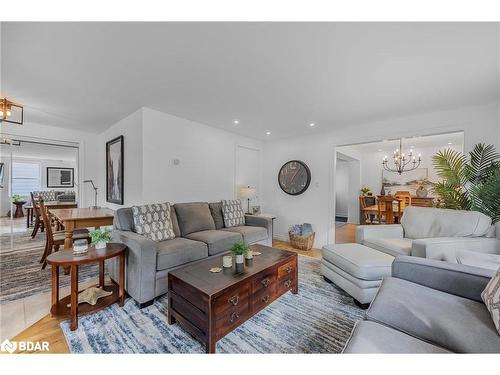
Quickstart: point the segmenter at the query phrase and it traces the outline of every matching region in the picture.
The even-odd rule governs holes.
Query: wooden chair
[[[383,220],[387,224],[394,224],[396,219],[400,218],[402,214],[401,207],[401,202],[393,196],[378,196],[377,203],[378,201],[378,208],[379,220],[381,224]],[[394,205],[396,202],[396,209],[394,209]]]
[[[45,227],[46,239],[46,243],[44,252],[40,261],[40,263],[43,263],[42,270],[47,266],[46,259],[54,250],[54,252],[58,251],[61,246],[64,246],[65,239],[65,235],[64,231],[53,231],[51,218],[47,209],[45,206],[42,197],[39,200],[39,208]],[[86,239],[89,245],[91,243],[91,239],[88,234],[88,229],[81,229],[79,230],[75,230],[73,236],[73,241],[80,239]]]
[[[403,211],[404,211],[405,207],[413,205],[412,204],[412,198],[410,192],[406,191],[399,191],[394,195],[399,201],[400,199],[401,205],[400,210]]]
[[[33,192],[30,192],[33,210],[34,220],[34,227],[31,236],[34,239],[39,229],[40,229],[42,233],[44,230],[44,223],[42,218],[41,217],[39,208],[36,200],[35,200]]]
[[[374,224],[379,222],[379,214],[378,210],[376,206],[368,206],[366,203],[365,197],[363,196],[359,196],[359,202],[360,206],[364,219],[364,223],[369,224]]]

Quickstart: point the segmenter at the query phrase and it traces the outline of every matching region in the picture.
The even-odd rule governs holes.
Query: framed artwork
[[[47,188],[74,188],[74,168],[49,167],[46,168],[47,178]]]
[[[106,143],[106,198],[107,202],[123,205],[123,197],[124,187],[123,183],[124,175],[124,136],[120,136],[107,142]]]
[[[420,184],[426,185],[428,182],[428,168],[417,168],[417,169],[410,171],[405,172],[400,175],[396,172],[394,172],[383,170],[382,173],[382,184],[387,195],[388,194],[394,194],[398,191],[409,191],[411,195],[415,195],[418,188]]]
[[[252,206],[251,209],[251,213],[254,215],[260,215],[261,213],[261,207],[259,206]]]

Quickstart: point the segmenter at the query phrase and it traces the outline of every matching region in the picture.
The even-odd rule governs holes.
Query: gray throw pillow
[[[174,205],[179,226],[182,236],[192,233],[207,230],[215,230],[215,224],[212,216],[210,212],[208,203],[204,202],[191,202],[189,203],[178,203]]]
[[[224,219],[222,211],[222,203],[220,202],[215,202],[213,203],[209,203],[209,208],[215,224],[216,229],[220,229],[224,228]]]
[[[245,215],[241,205],[241,200],[222,200],[222,210],[224,219],[224,223],[227,228],[232,227],[245,225]]]
[[[500,267],[496,273],[489,282],[486,287],[484,291],[482,292],[481,297],[490,313],[493,320],[495,327],[500,335]]]
[[[150,204],[139,206],[133,206],[132,210],[134,225],[134,232],[144,236],[154,241],[162,241],[175,238],[171,216],[170,203],[159,203],[157,204]]]

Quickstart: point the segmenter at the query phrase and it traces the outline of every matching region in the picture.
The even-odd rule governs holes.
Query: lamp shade
[[[249,186],[245,187],[240,188],[240,197],[244,199],[250,199],[255,197],[256,193],[256,189]]]

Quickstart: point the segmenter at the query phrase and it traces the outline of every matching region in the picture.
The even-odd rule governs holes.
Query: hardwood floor
[[[357,225],[348,223],[346,223],[339,226],[339,225],[336,226],[335,237],[335,243],[351,243],[355,242],[355,234]]]
[[[49,352],[24,352],[25,353],[49,353],[53,354],[62,353],[69,353],[69,349],[59,324],[62,319],[54,318],[49,314],[16,336],[11,341],[27,341],[40,342],[45,341],[49,343]],[[17,350],[16,353],[24,353]]]
[[[47,341],[49,344],[49,353],[69,353],[69,349],[59,324],[61,319],[52,317],[48,314],[40,320],[14,337],[12,341]],[[336,227],[336,243],[354,242],[355,238],[355,231],[356,225],[350,224],[346,224]],[[316,258],[321,258],[321,250],[314,248],[309,251],[304,251],[292,248],[288,242],[277,240],[273,240],[274,247],[295,252],[299,254]]]

